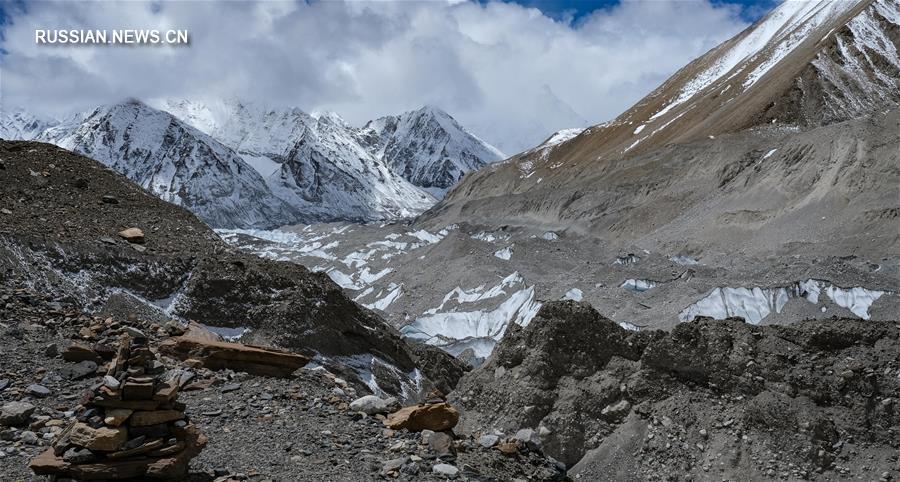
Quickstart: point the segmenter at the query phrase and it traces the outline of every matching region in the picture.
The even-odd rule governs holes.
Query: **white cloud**
[[[430,104],[444,108],[484,138],[510,153],[538,143],[554,130],[582,122],[593,124],[612,118],[655,87],[677,69],[747,26],[735,7],[711,5],[707,0],[684,0],[624,1],[615,8],[597,11],[575,23],[551,19],[537,10],[507,3],[433,2],[187,2],[153,3],[34,2],[27,5],[27,11],[7,12],[13,23],[3,28],[0,92],[3,106],[16,106],[55,116],[126,98],[233,96],[310,110],[335,110],[353,123]],[[34,44],[35,28],[189,28],[191,46],[50,46]]]

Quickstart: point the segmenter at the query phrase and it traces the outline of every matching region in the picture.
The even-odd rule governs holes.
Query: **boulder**
[[[65,366],[59,369],[59,373],[64,377],[71,380],[77,380],[95,375],[97,371],[98,366],[96,362],[89,360],[84,360],[69,366]]]
[[[350,409],[355,412],[361,412],[369,415],[390,413],[400,408],[396,398],[392,397],[385,399],[372,395],[368,395],[357,399],[350,403]]]
[[[35,406],[29,403],[23,402],[10,402],[3,405],[0,409],[0,425],[5,426],[16,426],[26,424],[35,410]]]
[[[215,370],[227,369],[265,376],[288,377],[296,370],[306,365],[310,359],[300,354],[234,343],[224,342],[192,337],[189,333],[185,335],[168,339],[159,345],[159,351],[183,360],[190,359],[197,359],[204,368]]]
[[[411,431],[420,431],[425,430],[442,431],[451,429],[459,422],[459,412],[449,404],[445,402],[439,403],[428,403],[405,407],[389,415],[384,423],[390,428],[396,430],[405,428]]]
[[[500,439],[499,436],[491,434],[482,435],[479,439],[479,445],[485,448],[491,448],[498,444]]]
[[[130,243],[135,243],[142,244],[145,240],[143,231],[141,229],[132,227],[133,228],[128,228],[119,232],[118,235]]]
[[[628,415],[631,409],[631,403],[624,399],[612,404],[608,405],[601,410],[601,415],[610,419],[621,419]]]

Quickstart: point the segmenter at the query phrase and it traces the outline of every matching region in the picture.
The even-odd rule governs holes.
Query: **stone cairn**
[[[52,447],[31,461],[31,468],[36,474],[85,480],[139,478],[176,479],[185,476],[190,460],[198,455],[208,440],[185,416],[185,405],[177,400],[179,381],[175,379],[167,380],[164,366],[150,349],[146,338],[123,335],[104,378],[84,395],[76,412],[77,418],[67,426],[53,442]]]

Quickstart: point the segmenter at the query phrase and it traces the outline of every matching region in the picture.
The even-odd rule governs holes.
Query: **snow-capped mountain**
[[[440,198],[467,173],[479,169],[485,165],[506,158],[502,152],[470,133],[444,111],[431,106],[427,106],[418,110],[380,118],[366,124],[361,131],[366,147],[386,163],[394,171],[410,182]]]
[[[167,99],[154,103],[157,107],[170,113],[192,126],[214,138],[239,153],[246,162],[258,170],[263,177],[267,177],[279,169],[281,163],[287,159],[296,142],[306,130],[314,128],[317,120],[298,108],[277,109],[259,104],[232,99],[221,100],[217,99],[202,102],[180,99]]]
[[[364,221],[414,216],[426,210],[437,201],[434,197],[413,185],[390,169],[386,162],[365,148],[357,131],[335,113],[327,113],[318,117],[315,123],[297,139],[280,168],[266,179],[274,192],[292,205],[324,221],[341,220]]]
[[[304,220],[299,211],[272,194],[262,177],[233,151],[207,135],[184,123],[168,113],[154,109],[138,101],[127,102],[100,107],[88,114],[45,131],[36,138],[91,157],[120,172],[164,200],[187,207],[212,227],[275,227]]]
[[[39,118],[21,109],[16,108],[7,110],[3,109],[0,113],[0,139],[32,140],[39,136],[43,131],[57,123],[56,121]]]
[[[428,208],[465,174],[504,157],[501,152],[470,133],[445,112],[430,106],[414,111],[370,121],[362,129],[352,126],[334,113],[310,115],[297,108],[279,108],[233,99],[205,102],[169,99],[157,103],[160,107],[235,150],[264,176],[276,194],[317,220],[374,220],[417,215]]]

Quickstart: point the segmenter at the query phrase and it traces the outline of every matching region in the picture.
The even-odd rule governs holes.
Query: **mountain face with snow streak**
[[[121,173],[164,200],[186,207],[212,227],[244,227],[269,228],[297,222],[303,219],[299,211],[271,193],[263,178],[233,151],[207,135],[184,123],[168,113],[151,108],[137,100],[101,107],[82,117],[81,121],[60,125],[45,131],[37,138],[90,157]]]
[[[391,169],[413,184],[428,191],[439,198],[468,172],[475,171],[488,164],[506,158],[502,152],[470,133],[444,111],[427,105],[421,109],[394,116],[386,116],[367,123],[361,131],[366,146],[378,157],[385,161]]]
[[[328,113],[319,117],[294,143],[283,164],[266,179],[275,193],[292,205],[322,221],[346,220],[367,221],[415,216],[434,204],[435,198],[391,170],[387,163],[365,147],[359,132],[334,113]]]

